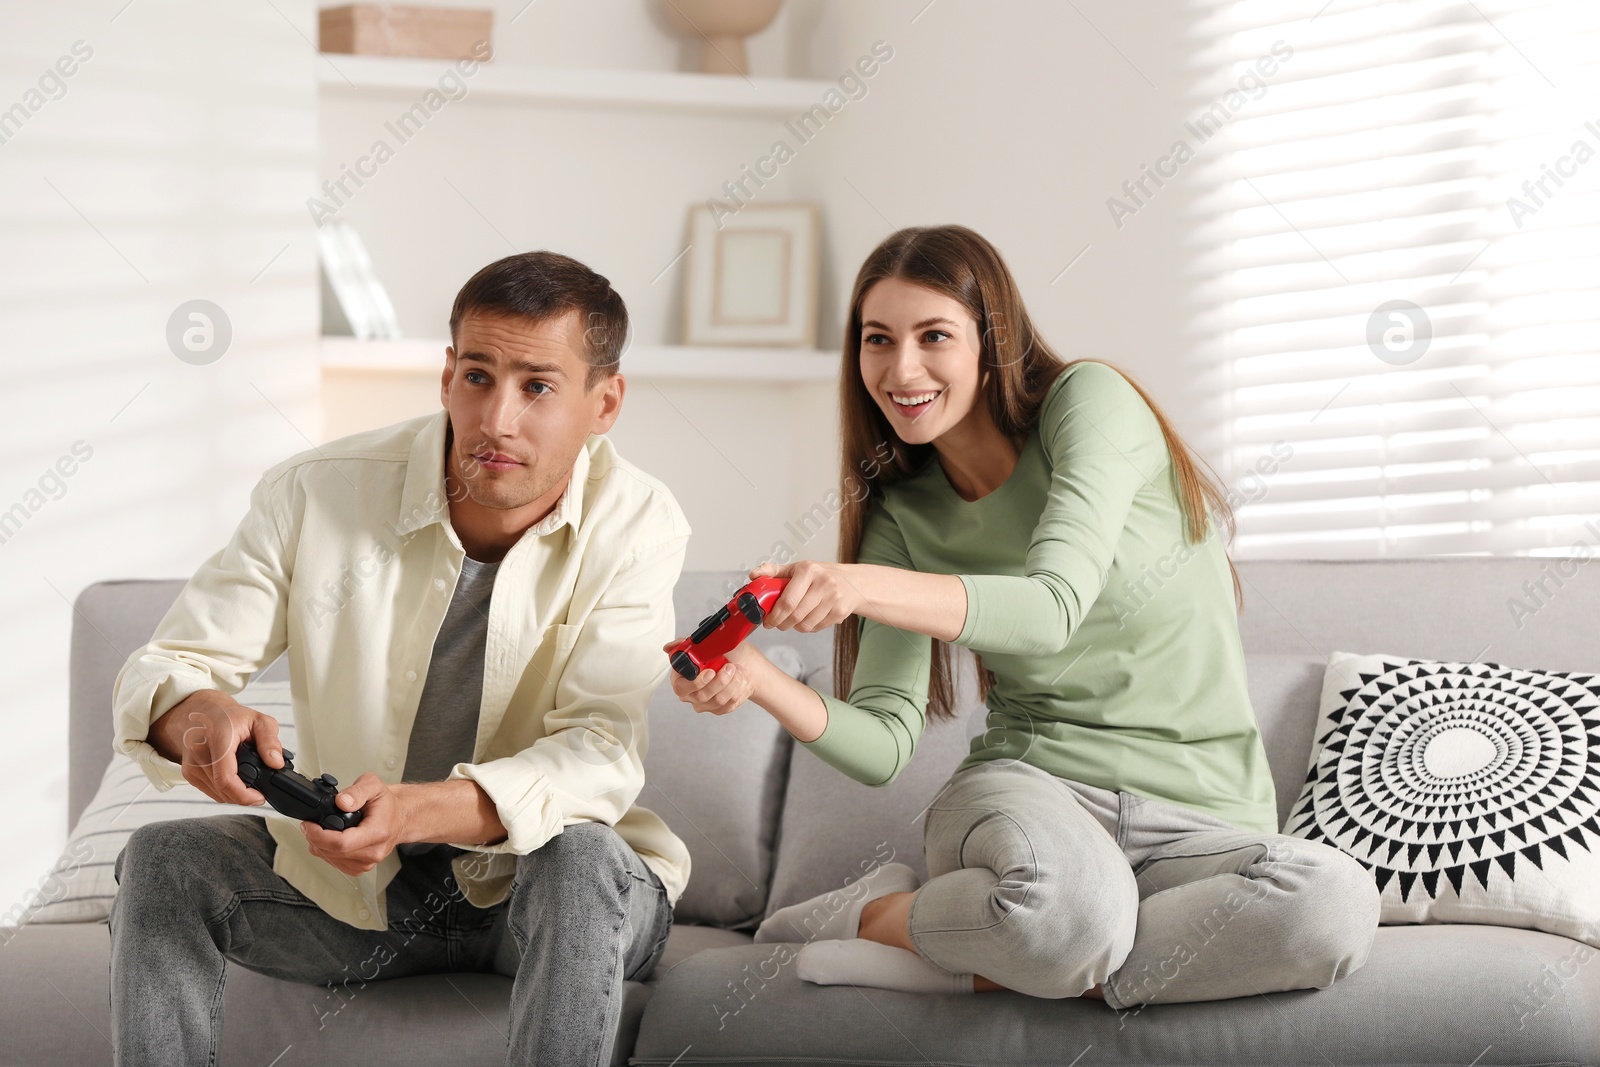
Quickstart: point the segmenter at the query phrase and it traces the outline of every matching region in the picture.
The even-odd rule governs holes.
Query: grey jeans
[[[539,849],[519,857],[511,894],[499,905],[483,910],[464,900],[448,861],[460,851],[446,846],[401,858],[401,868],[387,887],[388,928],[382,931],[358,929],[330,916],[272,871],[276,845],[260,815],[221,815],[145,825],[133,833],[113,868],[119,885],[111,915],[111,1011],[117,1064],[206,1066],[215,1062],[227,961],[284,980],[328,985],[327,1013],[336,1013],[367,981],[444,971],[495,971],[513,978],[509,1013],[508,1064],[608,1065],[619,1020],[624,980],[647,978],[664,949],[673,916],[661,881],[609,825],[591,822],[571,824]]]
[[[955,773],[928,810],[923,833],[930,878],[913,899],[909,922],[912,942],[925,959],[951,972],[978,974],[1012,990],[1047,998],[1077,997],[1099,982],[1106,1004],[1120,1011],[1148,1003],[1215,1000],[1290,989],[1324,988],[1365,964],[1379,923],[1379,893],[1372,875],[1353,857],[1321,842],[1246,830],[1193,808],[1059,778],[1027,763],[1005,760],[975,765]]]

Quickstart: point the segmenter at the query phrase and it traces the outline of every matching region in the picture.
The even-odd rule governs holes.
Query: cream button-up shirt
[[[400,783],[433,643],[453,594],[465,552],[449,520],[444,477],[449,413],[444,411],[356,434],[295,455],[266,471],[252,491],[249,509],[227,545],[200,565],[145,647],[131,656],[113,686],[115,747],[138,762],[159,791],[183,781],[181,769],[146,742],[150,724],[188,695],[208,687],[236,695],[253,675],[286,653],[298,740],[295,768],[311,778],[328,771],[346,785],[368,770],[390,783]],[[647,701],[671,669],[661,647],[675,635],[673,593],[692,529],[665,485],[619,456],[608,437],[595,434],[577,454],[565,493],[545,519],[525,531],[502,559],[490,600],[481,701],[473,760],[455,765],[448,777],[473,779],[491,799],[509,835],[495,845],[449,842],[471,850],[453,860],[457,882],[470,902],[484,908],[506,899],[517,860],[577,821],[610,824],[660,878],[675,904],[689,878],[690,857],[684,844],[655,813],[634,803],[644,783]],[[297,823],[263,807],[277,847],[274,870],[330,914],[359,929],[386,927],[385,887],[400,867],[393,852],[371,871],[351,877],[311,854]]]

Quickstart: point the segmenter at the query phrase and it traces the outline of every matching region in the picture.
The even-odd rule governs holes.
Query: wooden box
[[[358,3],[320,9],[319,16],[319,49],[324,52],[353,54],[484,60],[491,55],[492,10],[445,8],[391,4]]]

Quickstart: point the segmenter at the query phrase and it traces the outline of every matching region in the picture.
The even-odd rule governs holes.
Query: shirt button
[[[440,578],[436,578],[434,581],[434,588],[438,590],[443,590],[446,584],[444,580]]]
[[[386,767],[393,769],[397,764],[397,759],[391,756],[386,759],[385,762]]]
[[[404,677],[407,682],[414,682],[417,676],[415,670],[409,670],[405,673]]]
[[[366,920],[370,919],[370,913],[368,909],[362,908],[358,914],[362,920]]]

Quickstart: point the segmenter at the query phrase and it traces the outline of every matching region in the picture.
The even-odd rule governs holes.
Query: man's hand
[[[366,772],[335,796],[335,805],[345,812],[363,810],[363,820],[354,827],[341,831],[328,830],[313,822],[301,821],[300,827],[308,841],[311,853],[348,875],[359,875],[374,868],[393,851],[396,845],[407,840],[409,812],[399,790],[405,788],[390,785],[371,772]]]
[[[694,680],[685,679],[675,670],[669,671],[672,687],[679,699],[691,704],[697,712],[708,712],[719,715],[727,714],[750,699],[755,690],[760,668],[771,664],[759,650],[745,641],[726,654],[727,664],[719,670],[702,669]],[[663,645],[664,651],[677,643],[676,639]]]
[[[789,583],[767,614],[762,626],[784,630],[794,629],[805,633],[821,631],[840,624],[861,611],[867,600],[854,578],[855,565],[819,561],[803,560],[784,564],[765,562],[748,573],[750,578],[770,576],[790,579]]]
[[[364,810],[362,822],[345,831],[331,831],[307,820],[299,824],[313,854],[349,875],[358,875],[374,868],[400,843],[417,842],[503,843],[508,835],[493,802],[477,783],[467,779],[389,784],[369,771],[335,796],[335,805],[344,811]]]
[[[277,719],[243,705],[219,690],[200,690],[181,701],[152,724],[147,738],[160,754],[181,765],[184,779],[218,802],[245,805],[262,805],[266,800],[260,792],[245,785],[237,773],[236,747],[241,740],[253,740],[264,763],[275,769],[283,767],[282,746],[279,740]]]

